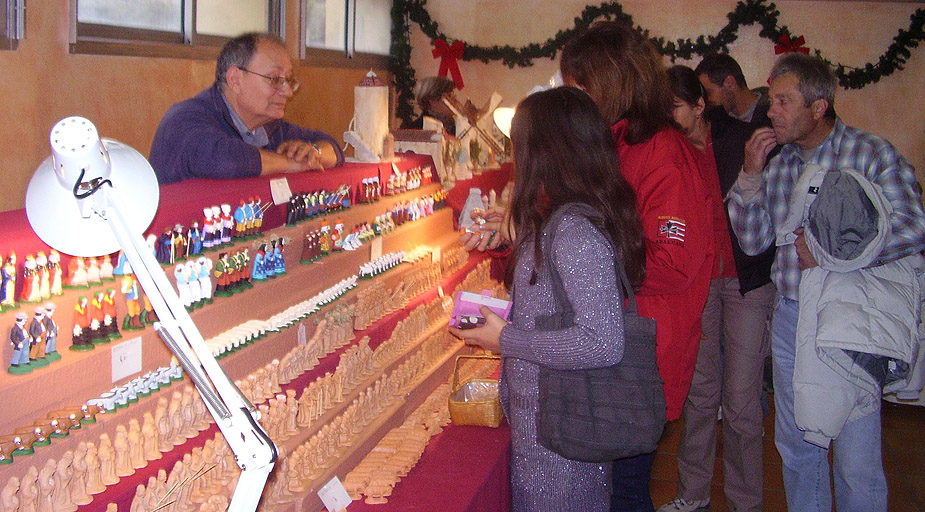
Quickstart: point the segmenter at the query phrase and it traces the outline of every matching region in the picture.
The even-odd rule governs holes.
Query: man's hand
[[[499,207],[495,207],[487,210],[474,209],[470,214],[471,219],[477,222],[470,227],[470,231],[464,231],[459,238],[459,243],[469,251],[476,249],[480,251],[495,249],[505,241],[511,241],[513,237],[508,232],[508,225],[505,221],[506,209]]]
[[[301,140],[288,140],[281,143],[276,152],[281,155],[294,162],[302,164],[302,170],[323,170],[322,155],[315,145]]]
[[[801,270],[817,267],[818,264],[809,249],[804,234],[804,228],[800,227],[793,232],[798,236],[794,243],[798,258],[798,265]]]
[[[765,166],[768,155],[777,144],[776,137],[772,128],[764,127],[756,130],[746,144],[745,149],[745,157],[743,169],[746,174],[761,174]]]
[[[479,310],[481,314],[487,321],[483,326],[470,329],[465,329],[449,328],[449,332],[455,336],[463,339],[467,345],[472,345],[479,346],[493,353],[501,354],[500,341],[501,330],[508,324],[503,318],[493,312],[486,306],[480,306]]]

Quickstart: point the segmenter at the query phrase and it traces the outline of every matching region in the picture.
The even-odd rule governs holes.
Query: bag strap
[[[559,224],[567,212],[573,211],[590,219],[600,218],[600,214],[590,206],[584,203],[568,203],[559,207],[547,220],[542,232],[543,256],[543,264],[547,267],[551,277],[554,298],[557,312],[571,311],[572,307],[568,299],[560,276],[552,262],[551,250],[554,236]],[[614,263],[617,282],[621,291],[628,300],[628,307],[625,314],[638,315],[638,310],[635,295],[627,285],[629,281],[626,275],[624,266],[620,260],[617,247],[608,232],[600,230],[609,243],[614,252]]]

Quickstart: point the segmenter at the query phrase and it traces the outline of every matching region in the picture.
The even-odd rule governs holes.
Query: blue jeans
[[[613,462],[612,478],[613,482],[613,493],[611,499],[611,512],[653,512],[654,508],[651,498],[649,486],[652,466],[655,458],[655,452],[627,458],[618,459]]]
[[[777,302],[772,320],[772,350],[775,410],[775,443],[783,461],[783,477],[789,511],[798,512],[831,512],[832,508],[827,450],[804,441],[802,432],[795,424],[793,379],[796,330],[799,313],[799,301],[780,297]],[[887,487],[882,463],[880,410],[874,413],[846,424],[832,446],[833,451],[836,505],[839,512],[887,512]]]

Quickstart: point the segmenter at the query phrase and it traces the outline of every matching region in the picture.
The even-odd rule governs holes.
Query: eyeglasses
[[[297,91],[300,86],[300,82],[293,77],[273,76],[269,76],[254,72],[245,68],[240,67],[241,70],[261,77],[267,79],[269,82],[275,89],[280,90],[283,88],[284,84],[288,84],[288,85],[293,93]]]

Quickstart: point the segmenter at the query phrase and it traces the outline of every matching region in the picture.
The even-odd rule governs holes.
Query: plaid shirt
[[[855,169],[879,186],[893,208],[891,217],[892,233],[891,238],[875,263],[879,265],[922,251],[925,247],[925,213],[922,208],[921,189],[915,178],[914,168],[888,141],[876,136],[847,126],[837,118],[832,131],[805,163],[799,145],[787,144],[767,165],[762,176],[761,188],[749,200],[745,201],[738,181],[728,193],[728,209],[731,223],[743,250],[749,254],[756,254],[775,244],[777,227],[783,223],[788,215],[791,192],[806,164],[816,164],[828,169]],[[781,295],[795,300],[799,299],[800,272],[795,246],[791,244],[778,248],[770,275]]]

